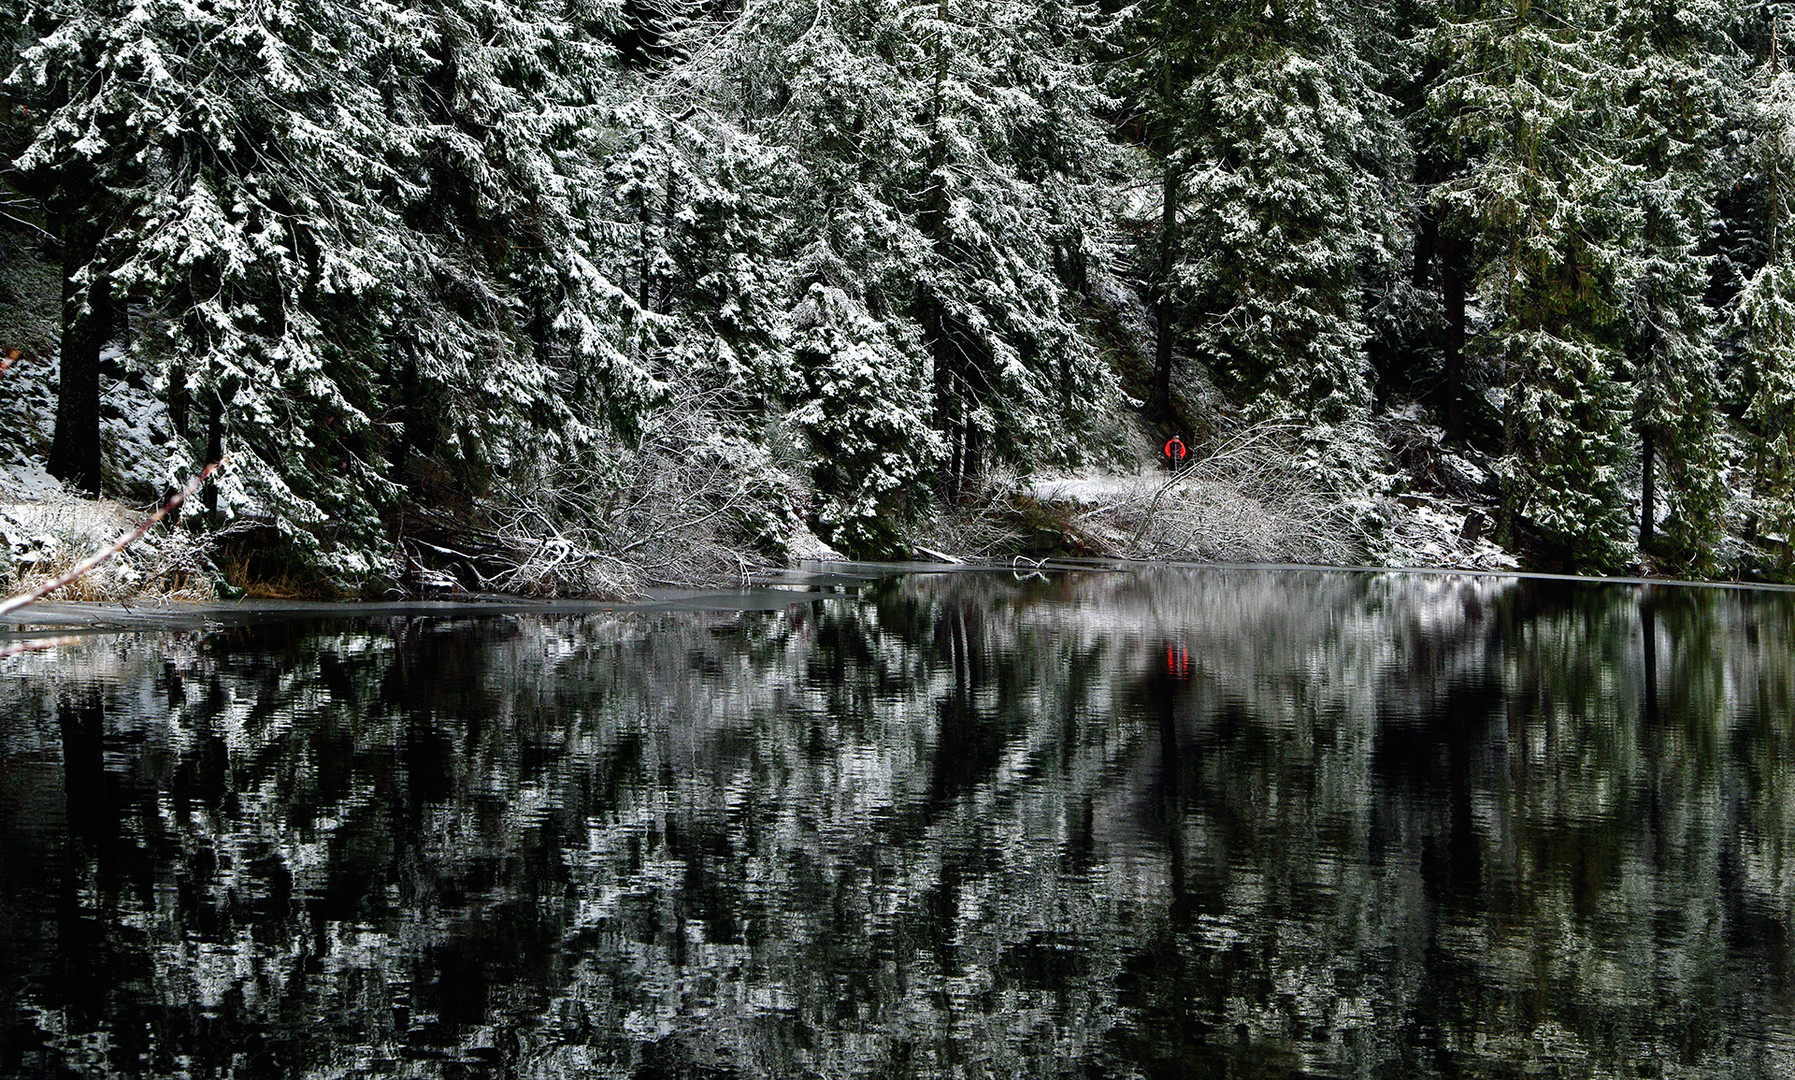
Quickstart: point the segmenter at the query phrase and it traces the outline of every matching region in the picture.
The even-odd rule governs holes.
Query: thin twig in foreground
[[[209,465],[184,488],[133,530],[122,535],[111,545],[82,562],[63,575],[39,587],[10,597],[0,603],[0,617],[22,608],[73,582],[106,562],[144,535],[147,531],[199,490],[203,485],[223,464],[222,460]]]

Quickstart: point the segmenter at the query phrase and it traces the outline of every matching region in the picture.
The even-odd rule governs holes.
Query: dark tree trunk
[[[94,259],[98,232],[92,225],[78,225],[64,230],[62,328],[60,355],[60,389],[48,467],[51,474],[87,495],[97,495],[101,488],[100,391],[100,351],[111,338],[113,326],[110,284],[103,272],[84,290],[70,280]]]
[[[958,490],[959,478],[963,473],[964,447],[964,430],[950,422],[946,432],[950,446],[950,450],[947,475],[944,479],[943,489],[944,497],[953,497]]]
[[[972,496],[975,480],[982,470],[982,438],[980,430],[968,422],[965,426],[965,448],[958,483],[957,497],[963,500]]]
[[[1425,209],[1419,214],[1413,248],[1413,256],[1411,270],[1411,284],[1417,288],[1425,287],[1429,266],[1437,252],[1439,231],[1437,217],[1430,211]]]
[[[946,473],[939,486],[943,499],[958,499],[966,472],[968,387],[963,371],[965,358],[949,339],[948,310],[939,293],[920,284],[918,297],[924,338],[932,356],[935,429],[947,438],[951,447]],[[918,216],[918,226],[936,256],[945,260],[950,257],[946,224],[948,204],[942,172],[947,158],[947,143],[943,125],[945,77],[948,59],[940,37],[934,45],[935,74],[929,119],[931,136],[927,161],[929,181]],[[937,13],[944,26],[948,16],[946,0],[940,0]]]
[[[1446,438],[1449,442],[1458,443],[1463,441],[1464,350],[1466,335],[1466,286],[1462,253],[1459,242],[1443,229],[1436,239],[1440,260],[1442,297],[1446,322],[1443,342],[1445,417]]]
[[[1171,287],[1171,278],[1177,239],[1177,210],[1180,180],[1179,169],[1169,160],[1164,173],[1161,238],[1155,300],[1156,334],[1154,378],[1151,399],[1152,412],[1167,423],[1175,422],[1171,401],[1171,382],[1174,339]]]
[[[678,198],[676,179],[671,161],[666,169],[666,186],[662,216],[663,247],[669,249],[674,247],[677,224]],[[674,283],[670,280],[663,280],[657,292],[656,312],[666,316],[671,310],[672,291]],[[672,127],[669,123],[669,143],[674,143]]]
[[[179,438],[184,439],[190,436],[191,428],[189,415],[191,400],[187,387],[184,369],[178,362],[170,365],[166,403],[174,433]]]
[[[923,331],[933,359],[933,395],[934,427],[948,439],[950,450],[945,473],[940,479],[940,492],[945,499],[955,498],[960,490],[965,471],[966,416],[968,411],[962,398],[965,388],[958,372],[957,354],[948,338],[944,305],[935,296],[924,294],[921,306],[924,313]]]
[[[1642,434],[1642,501],[1639,538],[1639,546],[1643,551],[1652,543],[1655,523],[1655,445],[1653,436],[1649,431]]]

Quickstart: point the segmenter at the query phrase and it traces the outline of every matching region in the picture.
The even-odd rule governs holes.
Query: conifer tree
[[[1178,287],[1181,206],[1192,120],[1185,106],[1187,90],[1196,76],[1198,57],[1193,31],[1198,24],[1196,9],[1184,0],[1144,0],[1121,28],[1126,62],[1122,69],[1122,95],[1138,125],[1137,141],[1152,153],[1157,173],[1158,216],[1155,228],[1141,230],[1150,240],[1138,260],[1150,297],[1154,326],[1154,360],[1148,397],[1148,411],[1160,421],[1177,426],[1172,401],[1173,364],[1184,297]]]
[[[820,502],[815,515],[824,533],[837,547],[869,557],[901,557],[909,554],[901,544],[902,526],[929,499],[928,471],[942,450],[940,436],[927,426],[928,387],[922,378],[921,348],[913,333],[905,341],[902,329],[878,323],[850,293],[828,282],[840,265],[820,243],[804,261],[804,276],[813,279],[792,314],[794,362],[803,374],[802,403],[792,416],[818,453],[813,475]]]
[[[1795,535],[1795,264],[1789,259],[1789,214],[1795,182],[1795,73],[1789,72],[1780,50],[1780,26],[1768,59],[1755,76],[1749,115],[1757,135],[1757,159],[1764,190],[1766,263],[1748,279],[1735,302],[1732,320],[1746,367],[1744,419],[1750,436],[1753,485],[1751,508],[1757,534],[1786,546]],[[1789,571],[1785,546],[1783,572]]]
[[[825,230],[843,263],[855,269],[857,292],[876,319],[901,318],[915,326],[924,340],[931,392],[929,425],[944,435],[950,451],[941,471],[950,491],[963,485],[990,455],[1024,459],[1053,449],[1052,422],[1108,392],[1108,375],[1076,328],[1076,269],[1097,265],[1099,167],[1106,145],[1094,115],[1100,101],[1081,53],[1093,12],[1079,3],[972,4],[957,0],[910,6],[876,0],[836,4],[765,5],[744,16],[725,48],[732,74],[722,85],[763,140],[790,148],[805,165],[791,194],[794,248],[803,249]]]
[[[222,1],[208,5],[66,0],[44,11],[40,40],[24,52],[23,81],[63,90],[20,167],[98,234],[90,245],[64,245],[91,329],[72,319],[64,341],[93,353],[107,288],[136,297],[148,316],[134,358],[163,386],[178,433],[170,476],[228,454],[221,511],[265,516],[312,558],[328,558],[340,580],[382,573],[385,524],[408,453],[443,453],[465,472],[504,460],[522,423],[556,435],[579,430],[556,384],[570,357],[602,365],[620,387],[635,373],[612,343],[627,302],[591,262],[595,182],[581,173],[606,103],[596,97],[608,51],[552,5],[333,3],[300,6]],[[518,295],[529,286],[558,363],[528,341]]]
[[[1481,373],[1467,358],[1474,270],[1471,257],[1476,224],[1447,212],[1433,197],[1438,186],[1463,172],[1467,164],[1446,129],[1450,119],[1429,108],[1429,96],[1441,77],[1447,57],[1437,53],[1450,7],[1425,0],[1395,4],[1366,37],[1389,94],[1397,102],[1411,169],[1407,216],[1412,232],[1400,275],[1392,276],[1368,305],[1373,339],[1369,345],[1383,394],[1414,397],[1432,403],[1447,443],[1461,446],[1470,440]]]
[[[1623,490],[1627,397],[1620,382],[1625,256],[1638,231],[1628,188],[1631,173],[1615,155],[1618,120],[1613,68],[1604,62],[1596,10],[1575,0],[1485,0],[1433,31],[1433,51],[1446,64],[1429,102],[1466,167],[1434,190],[1438,213],[1472,230],[1483,325],[1471,345],[1499,375],[1505,450],[1499,461],[1504,519],[1511,540],[1527,542],[1550,564],[1592,570],[1622,566],[1631,554],[1628,506]]]
[[[1719,382],[1715,320],[1703,301],[1710,282],[1710,258],[1702,248],[1713,214],[1711,201],[1715,182],[1710,166],[1737,72],[1737,59],[1723,31],[1724,11],[1718,2],[1671,6],[1649,0],[1630,1],[1618,7],[1614,63],[1622,79],[1610,90],[1621,99],[1621,134],[1628,162],[1638,171],[1631,188],[1639,213],[1638,238],[1627,254],[1623,341],[1641,469],[1640,548],[1659,550],[1676,564],[1701,572],[1711,569],[1725,494],[1720,481]],[[1658,496],[1663,495],[1668,512],[1661,544],[1656,537]]]
[[[1186,346],[1263,415],[1292,415],[1314,425],[1361,415],[1370,403],[1361,284],[1367,263],[1389,263],[1397,192],[1389,178],[1401,173],[1391,101],[1378,92],[1357,53],[1351,14],[1302,0],[1272,4],[1232,3],[1206,6],[1193,24],[1178,28],[1195,58],[1178,99],[1177,144],[1183,182],[1166,186],[1177,198],[1175,292],[1183,300]]]
[[[127,191],[140,184],[141,164],[120,151],[132,96],[122,88],[119,68],[131,62],[130,50],[118,24],[125,11],[118,5],[61,0],[25,11],[27,31],[37,39],[19,53],[19,67],[10,80],[44,116],[30,148],[15,163],[19,175],[44,210],[48,225],[59,242],[64,282],[61,319],[59,396],[49,463],[50,472],[80,492],[98,495],[102,481],[100,430],[100,353],[114,332],[115,252],[108,233],[131,211]]]
[[[137,296],[149,322],[134,359],[165,387],[178,433],[169,479],[191,471],[199,458],[231,458],[223,483],[227,510],[257,509],[298,539],[363,553],[344,568],[348,577],[368,573],[380,529],[366,496],[383,481],[366,450],[372,409],[365,343],[379,336],[367,300],[402,276],[397,216],[377,193],[395,186],[385,155],[386,109],[371,81],[339,74],[366,71],[391,10],[378,5],[271,6],[224,2],[204,7],[164,3],[116,5],[108,0],[73,0],[44,12],[50,24],[24,56],[25,81],[64,88],[20,166],[58,200],[73,198],[65,215],[91,235],[64,245],[76,318],[65,317],[63,411],[91,395],[89,362],[106,334],[110,296]],[[80,198],[97,186],[104,198]]]

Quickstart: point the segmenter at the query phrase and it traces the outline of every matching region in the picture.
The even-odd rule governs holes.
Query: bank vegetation
[[[0,1],[0,350],[19,354],[0,384],[0,488],[10,577],[44,577],[110,530],[77,522],[146,514],[213,461],[224,465],[144,567],[98,590],[247,590],[267,595],[626,594],[655,584],[720,583],[805,557],[1012,559],[1041,553],[1470,566],[1788,580],[1795,524],[1795,284],[1784,249],[1795,119],[1782,7],[1738,0],[1367,5],[1001,0],[613,4],[610,0]],[[1195,452],[1183,476],[1155,472],[1174,434]]]

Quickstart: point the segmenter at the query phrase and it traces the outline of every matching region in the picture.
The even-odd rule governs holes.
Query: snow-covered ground
[[[69,492],[45,467],[53,429],[58,380],[56,356],[25,358],[0,375],[0,592],[52,578],[98,550],[138,523],[160,496],[171,429],[164,405],[151,393],[127,381],[111,381],[102,401],[102,446],[106,470],[113,488],[129,493],[130,501],[82,499]],[[161,530],[60,595],[67,599],[131,599],[149,594],[203,597],[214,594],[200,540],[180,531]],[[116,348],[103,357],[108,364],[120,359]]]
[[[0,377],[0,501],[11,502],[67,497],[61,486],[44,468],[52,431],[56,401],[56,363],[54,358],[28,357],[12,364]]]
[[[54,354],[24,358],[0,375],[0,502],[59,500],[69,495],[45,469],[54,423],[59,377],[58,358]],[[101,405],[102,451],[109,487],[146,502],[155,499],[167,481],[168,445],[173,430],[161,399],[134,380],[107,380]],[[123,351],[114,345],[103,354],[102,363],[118,364]]]
[[[1336,544],[1327,543],[1327,528],[1311,518],[1297,521],[1293,516],[1314,504],[1277,505],[1255,497],[1221,480],[1190,474],[1174,477],[1159,469],[1126,474],[1035,477],[1021,483],[1023,493],[1040,502],[1067,508],[1074,522],[1085,524],[1096,539],[1138,544],[1153,537],[1171,541],[1174,549],[1120,551],[1115,554],[1221,558],[1251,561],[1332,561],[1349,552],[1353,561],[1369,561],[1388,566],[1511,570],[1520,564],[1488,536],[1489,517],[1472,504],[1432,495],[1414,494],[1370,501],[1363,507],[1326,507],[1328,517],[1338,517]]]

